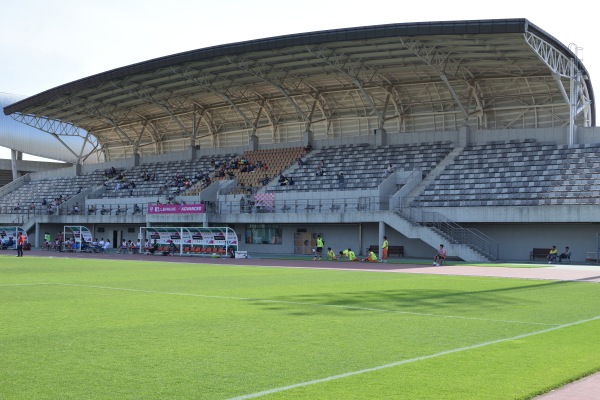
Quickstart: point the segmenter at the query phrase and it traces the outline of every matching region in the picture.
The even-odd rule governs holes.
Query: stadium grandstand
[[[430,258],[442,242],[451,257],[468,261],[529,260],[533,249],[571,246],[574,260],[597,259],[600,216],[596,211],[600,202],[600,131],[596,128],[594,95],[590,77],[575,52],[526,19],[496,20],[408,23],[304,33],[224,45],[185,52],[126,66],[68,83],[24,99],[3,94],[0,145],[12,149],[12,160],[3,160],[2,169],[10,172],[11,182],[0,188],[0,224],[22,226],[34,246],[42,246],[45,231],[54,236],[66,225],[87,226],[94,237],[110,239],[114,247],[123,240],[137,241],[141,227],[228,226],[237,232],[240,249],[251,253],[310,254],[319,233],[335,251],[353,247],[360,255],[387,236],[391,245],[402,246],[404,257]],[[19,159],[23,152],[62,161],[61,168],[35,168]]]

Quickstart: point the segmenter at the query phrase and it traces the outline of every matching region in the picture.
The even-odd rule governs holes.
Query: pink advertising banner
[[[187,214],[194,213],[192,214],[200,213],[204,213],[205,209],[203,204],[187,204],[183,205],[165,204],[159,204],[155,205],[149,204],[148,207],[148,214]]]

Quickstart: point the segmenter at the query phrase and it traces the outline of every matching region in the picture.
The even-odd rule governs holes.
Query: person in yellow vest
[[[337,258],[335,254],[331,248],[332,247],[328,247],[327,258],[328,261],[332,261],[337,260]]]
[[[344,250],[339,252],[339,260],[343,260],[343,258],[349,259],[349,250],[347,249]]]
[[[317,236],[316,243],[316,248],[315,255],[313,259],[314,260],[321,260],[324,242],[324,241],[321,235],[320,234]]]
[[[348,260],[351,261],[356,261],[360,262],[360,259],[356,257],[355,253],[349,248],[348,249]]]
[[[382,245],[382,251],[381,262],[382,262],[386,263],[388,259],[388,251],[389,245],[388,241],[387,236],[384,236],[383,239],[384,239]]]
[[[371,248],[369,248],[368,254],[366,258],[362,261],[367,262],[377,262],[378,260],[377,256]]]

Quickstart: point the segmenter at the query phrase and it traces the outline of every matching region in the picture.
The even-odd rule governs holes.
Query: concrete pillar
[[[458,135],[458,144],[460,147],[464,147],[472,142],[471,128],[467,125],[464,125],[459,128]]]
[[[20,160],[22,157],[22,153],[11,149],[11,163],[12,175],[13,181],[19,178],[19,176],[17,166],[17,160]]]
[[[379,243],[378,241],[379,251],[378,257],[381,261],[382,255],[382,248],[381,244],[383,243],[383,238],[385,235],[385,223],[381,221],[379,223]]]
[[[376,146],[381,146],[386,145],[387,141],[387,133],[385,129],[383,128],[379,128],[374,130],[375,138],[375,142]]]
[[[35,234],[34,243],[34,247],[39,248],[40,246],[40,224],[41,223],[37,222],[35,224]]]
[[[310,144],[312,148],[313,144],[313,133],[312,131],[307,129],[303,133],[303,139],[302,137],[303,142],[303,146],[306,147]]]
[[[258,137],[254,134],[250,136],[249,143],[249,151],[256,151],[258,150],[259,142]]]

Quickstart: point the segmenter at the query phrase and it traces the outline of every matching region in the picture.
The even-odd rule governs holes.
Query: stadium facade
[[[240,236],[240,248],[251,252],[310,254],[316,234],[324,234],[326,245],[338,250],[351,247],[362,253],[385,235],[409,257],[428,257],[444,242],[450,255],[467,260],[528,260],[532,249],[571,245],[575,259],[582,260],[598,249],[600,182],[598,175],[600,142],[595,124],[595,102],[590,76],[576,54],[527,19],[500,20],[413,23],[354,28],[277,37],[189,51],[117,69],[72,82],[5,106],[4,114],[27,126],[44,131],[47,139],[77,138],[92,146],[70,154],[76,158],[67,169],[27,174],[1,189],[1,222],[20,222],[39,246],[43,232],[59,232],[63,225],[87,225],[97,237],[136,240],[140,226],[231,226]],[[224,166],[239,158],[256,159],[272,169],[260,167],[253,172],[242,172],[239,164],[224,177],[216,178],[214,160]],[[202,214],[149,213],[155,203],[203,204]],[[175,175],[193,176],[200,172],[213,175],[211,184],[197,178],[181,188],[172,182]],[[58,188],[66,195],[54,211],[38,207],[42,196],[56,197]],[[112,174],[105,183],[104,171],[111,168],[124,175],[125,190]],[[277,179],[280,173],[297,181],[295,185],[281,185]],[[19,145],[18,150],[28,152],[45,139]],[[0,145],[18,147],[3,135]],[[159,185],[143,176],[157,173]],[[265,185],[257,183],[265,174],[271,181]],[[314,173],[323,162],[324,175]],[[395,172],[385,172],[390,163]]]

